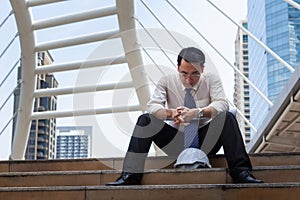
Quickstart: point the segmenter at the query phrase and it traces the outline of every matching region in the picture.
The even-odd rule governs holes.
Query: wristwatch
[[[203,109],[202,108],[198,108],[198,116],[199,118],[203,117]]]

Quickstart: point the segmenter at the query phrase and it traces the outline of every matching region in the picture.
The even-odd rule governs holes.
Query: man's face
[[[182,65],[178,66],[178,73],[179,71],[181,81],[186,88],[190,88],[194,86],[199,81],[200,77],[200,73],[202,73],[202,71],[201,67],[196,67],[199,68],[199,72],[193,65],[193,64],[187,62],[183,59],[181,60],[181,64]]]

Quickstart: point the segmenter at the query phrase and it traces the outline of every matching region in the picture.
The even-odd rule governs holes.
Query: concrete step
[[[30,199],[31,200],[51,200],[55,199],[74,200],[111,199],[132,199],[130,200],[141,199],[153,200],[162,199],[166,200],[199,199],[208,199],[212,200],[221,199],[245,199],[249,200],[266,199],[279,200],[286,199],[284,200],[296,199],[300,194],[300,183],[287,183],[283,184],[279,183],[265,183],[263,184],[198,184],[176,185],[149,185],[135,186],[117,187],[95,186],[75,186],[53,187],[43,187],[5,188],[0,188],[0,199],[11,200],[21,199],[24,200]]]
[[[51,199],[77,200],[98,199],[167,199],[236,199],[298,199],[300,194],[300,153],[288,153],[284,154],[258,154],[250,155],[253,165],[253,175],[265,182],[264,184],[233,184],[226,168],[226,162],[223,154],[209,158],[214,168],[210,169],[182,170],[172,168],[175,159],[163,157],[153,157],[147,159],[144,177],[140,186],[106,187],[105,183],[115,180],[120,174],[123,158],[67,160],[20,161],[4,161],[0,162],[0,199],[8,200],[13,199],[31,200],[40,199],[46,200]]]
[[[92,158],[90,159],[62,160],[40,160],[36,161],[30,160],[8,161],[0,161],[0,172],[20,172],[43,171],[65,171],[92,170],[109,170],[114,169],[121,170],[123,163],[123,158],[102,158],[100,159]],[[298,153],[294,153],[254,154],[250,155],[253,166],[262,166],[299,165],[300,161],[300,152]],[[168,169],[172,168],[176,158],[156,157],[147,158],[145,169]],[[210,158],[210,162],[214,168],[223,168],[227,166],[226,161],[223,155],[218,155]]]
[[[114,181],[120,176],[120,172],[113,170],[90,170],[88,171],[61,171],[27,172],[4,172],[0,173],[0,187],[30,187],[53,186],[95,186],[104,185],[108,182]],[[203,169],[189,170],[175,169],[149,170],[145,171],[144,177],[142,181],[142,185],[162,185],[185,184],[221,184],[232,183],[232,180],[225,168],[214,168],[212,169]],[[254,167],[253,171],[253,175],[257,178],[262,180],[266,183],[300,182],[300,165],[296,166],[283,166],[261,167]]]

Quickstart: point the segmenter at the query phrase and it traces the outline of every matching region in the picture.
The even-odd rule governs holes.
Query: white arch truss
[[[34,21],[31,8],[34,7],[62,2],[57,0],[10,0],[14,11],[18,29],[22,55],[21,59],[22,67],[22,71],[21,76],[23,81],[20,87],[20,96],[19,111],[16,120],[16,129],[12,146],[11,159],[23,159],[26,147],[32,119],[49,118],[102,114],[115,112],[136,111],[145,111],[150,94],[143,67],[143,62],[140,49],[136,42],[137,38],[135,31],[134,8],[134,0],[116,0],[116,5],[104,8],[98,8],[82,12],[74,13],[46,19]],[[101,41],[111,38],[117,37],[121,38],[125,54],[125,57],[113,58],[109,58],[87,61],[84,62],[84,67],[89,68],[123,63],[127,63],[131,73],[132,81],[121,83],[113,83],[105,85],[64,88],[59,88],[35,91],[36,85],[36,74],[48,72],[51,73],[59,71],[62,72],[79,69],[83,66],[83,61],[76,61],[60,64],[45,66],[37,68],[37,60],[36,53],[42,51],[47,51],[51,49],[63,48]],[[101,91],[124,88],[135,88],[139,103],[138,105],[90,109],[85,109],[78,111],[57,111],[33,112],[34,97],[53,95],[62,95],[87,92],[94,91],[96,87],[96,91]],[[63,39],[38,43],[36,38],[35,31],[73,23],[105,17],[117,14],[119,25],[119,30],[114,30]]]

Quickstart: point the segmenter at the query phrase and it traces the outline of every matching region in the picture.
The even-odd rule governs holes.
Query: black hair
[[[203,66],[205,62],[205,56],[203,52],[199,49],[194,47],[189,47],[182,49],[179,54],[177,60],[177,65],[180,66],[181,64],[182,59],[189,63],[196,63],[200,65],[201,66]]]

